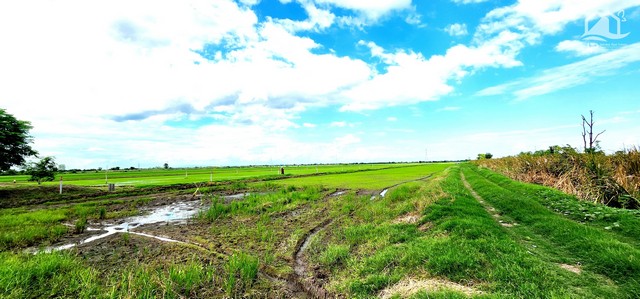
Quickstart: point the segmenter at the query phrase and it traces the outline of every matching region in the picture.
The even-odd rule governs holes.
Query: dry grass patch
[[[380,298],[387,299],[397,294],[404,298],[409,297],[421,291],[433,292],[440,291],[455,291],[469,296],[481,294],[482,292],[471,287],[463,285],[439,278],[419,279],[409,278],[403,280],[392,286],[381,291],[378,296]]]
[[[559,267],[566,270],[577,274],[581,274],[582,270],[579,266],[575,265],[562,264],[558,264]]]
[[[420,218],[420,215],[416,212],[413,212],[406,214],[399,217],[392,221],[392,224],[413,224],[417,223]]]

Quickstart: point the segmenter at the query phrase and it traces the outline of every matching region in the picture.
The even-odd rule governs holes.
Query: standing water
[[[179,241],[163,237],[146,234],[132,231],[132,230],[144,225],[160,223],[173,224],[185,224],[189,219],[193,217],[200,211],[206,208],[201,200],[195,200],[175,203],[150,209],[148,214],[120,219],[115,223],[103,223],[104,227],[99,229],[93,228],[87,228],[87,231],[104,231],[104,233],[90,237],[79,242],[46,248],[44,252],[56,251],[69,249],[79,245],[89,243],[97,240],[102,239],[117,233],[126,232],[137,235],[154,238],[166,242],[174,242],[183,243]],[[250,193],[243,193],[225,197],[225,199],[237,200],[246,197]]]

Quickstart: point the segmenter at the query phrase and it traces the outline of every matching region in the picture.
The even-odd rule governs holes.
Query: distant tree
[[[37,181],[39,185],[43,181],[51,181],[55,179],[55,174],[58,170],[53,157],[43,157],[40,161],[31,163],[27,166],[26,173],[31,176],[29,181]]]
[[[582,124],[583,130],[582,134],[584,146],[584,153],[595,153],[600,149],[599,144],[598,137],[607,130],[603,130],[602,132],[598,133],[594,136],[593,129],[595,123],[593,119],[594,112],[590,109],[590,118],[588,121],[584,115],[582,115]]]
[[[168,163],[164,163],[164,169],[168,169],[169,168],[169,164]]]
[[[490,159],[494,156],[490,153],[485,153],[484,155],[485,159]]]
[[[481,153],[477,155],[477,160],[482,160],[486,158],[485,155],[487,154],[483,153]]]
[[[27,157],[37,155],[37,152],[31,148],[30,143],[32,142],[32,138],[29,134],[29,130],[32,129],[30,122],[26,121],[17,120],[12,114],[6,113],[5,109],[0,108],[0,171],[4,171],[8,170],[13,166],[23,166]]]

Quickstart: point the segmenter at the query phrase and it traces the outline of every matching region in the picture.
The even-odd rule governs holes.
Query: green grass
[[[72,231],[76,233],[83,233],[88,224],[88,219],[109,219],[137,214],[138,210],[134,208],[115,211],[108,211],[108,208],[113,205],[119,205],[124,202],[119,201],[105,200],[66,205],[53,208],[31,209],[25,207],[5,209],[0,209],[0,251],[37,245],[49,245],[57,241],[71,230],[63,224],[66,223],[73,226]]]
[[[329,188],[352,189],[362,189],[377,190],[404,182],[419,179],[441,171],[451,166],[453,164],[443,163],[435,163],[433,164],[422,164],[410,166],[376,170],[372,171],[334,174],[298,178],[294,178],[278,181],[276,183],[291,186],[309,186],[320,185]]]
[[[383,169],[287,178],[274,181],[228,181],[223,192],[213,185],[201,189],[209,206],[187,225],[178,227],[160,225],[148,230],[192,244],[165,243],[133,234],[120,234],[95,247],[83,246],[67,252],[31,255],[18,252],[25,246],[50,244],[58,236],[71,233],[62,223],[86,226],[86,221],[122,216],[150,205],[152,196],[140,196],[134,201],[111,198],[49,206],[45,205],[0,209],[0,240],[4,240],[0,254],[0,297],[127,298],[198,298],[285,297],[283,283],[266,279],[267,275],[282,281],[294,278],[295,253],[306,236],[312,236],[303,254],[308,263],[307,274],[319,277],[325,289],[348,298],[372,298],[402,282],[445,281],[449,287],[404,291],[393,298],[636,298],[640,296],[640,217],[637,213],[578,202],[575,198],[544,187],[520,183],[469,164],[425,164]],[[214,190],[227,194],[233,190],[253,193],[242,200],[227,201],[210,193]],[[390,189],[385,197],[374,198],[359,189],[378,190],[403,182],[407,182]],[[462,176],[485,201],[481,204],[464,185]],[[562,264],[578,266],[582,272],[577,274],[562,268]],[[341,196],[328,196],[341,189],[350,189]],[[505,228],[498,220],[518,225]],[[415,180],[433,174],[428,180]]]
[[[35,255],[6,253],[0,253],[0,297],[7,298],[32,298],[39,297],[88,298],[95,297],[101,294],[99,290],[99,278],[96,271],[86,267],[69,253],[59,252]]]
[[[242,252],[231,255],[225,266],[225,279],[223,283],[226,294],[234,297],[243,295],[243,293],[253,285],[257,277],[259,264],[258,259],[247,254]]]
[[[308,202],[317,200],[322,196],[321,189],[314,187],[304,187],[297,189],[293,187],[283,188],[278,192],[266,193],[265,194],[255,193],[250,194],[241,200],[235,200],[225,204],[223,199],[215,196],[211,197],[211,205],[206,209],[198,213],[196,218],[209,223],[213,223],[219,218],[236,216],[241,215],[253,215],[278,213],[284,211],[292,210]]]
[[[157,169],[104,171],[92,171],[60,174],[56,177],[56,181],[43,183],[43,185],[57,186],[59,175],[63,177],[65,185],[84,186],[105,186],[107,182],[114,183],[118,186],[160,186],[176,184],[184,184],[204,182],[208,182],[213,178],[214,182],[255,178],[280,178],[279,166],[267,167],[263,166],[255,167],[223,167],[176,169]],[[348,172],[389,168],[404,167],[408,164],[346,164],[341,165],[295,166],[285,166],[285,174],[289,176]],[[6,183],[11,187],[13,179],[17,181],[16,185],[35,185],[36,183],[28,182],[29,176],[21,175],[17,176],[0,176],[0,183]]]
[[[585,270],[613,280],[627,296],[636,297],[640,296],[640,250],[632,243],[623,242],[612,232],[576,222],[551,211],[539,202],[531,193],[529,189],[536,188],[523,184],[506,189],[497,183],[506,178],[466,165],[464,172],[470,182],[481,196],[501,213],[520,224],[519,229],[526,233],[539,237],[538,241],[544,244],[541,248],[557,248],[554,260],[561,261],[575,261],[580,262]],[[543,251],[542,255],[549,255]]]
[[[27,247],[45,241],[52,242],[58,239],[66,233],[68,228],[60,223],[68,218],[68,211],[62,209],[29,211],[21,208],[15,209],[6,209],[0,210],[0,250],[5,250],[16,247]]]
[[[534,198],[522,199],[527,190],[494,190],[495,186],[468,165],[454,167],[432,181],[398,188],[384,199],[360,205],[351,217],[336,222],[332,230],[313,242],[313,260],[331,274],[330,289],[354,298],[374,297],[382,290],[408,278],[419,280],[434,277],[464,286],[471,285],[476,292],[474,296],[486,298],[546,298],[550,297],[611,298],[637,297],[638,280],[637,247],[619,241],[612,232],[577,223],[553,212],[541,205]],[[518,225],[512,228],[503,227],[472,195],[464,186],[459,176],[462,170],[473,187],[500,212],[502,219],[517,221]],[[427,291],[406,295],[413,298],[462,298],[468,296],[453,289]],[[398,217],[419,209],[421,216],[417,223],[398,223]],[[583,272],[578,275],[561,268],[560,263],[574,264],[580,260]],[[482,175],[493,175],[488,171]]]

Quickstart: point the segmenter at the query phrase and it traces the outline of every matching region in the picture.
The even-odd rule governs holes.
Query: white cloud
[[[238,0],[242,3],[246,5],[252,6],[257,4],[262,0]]]
[[[489,1],[490,0],[452,0],[454,3],[459,4],[472,4],[481,3]]]
[[[449,106],[445,107],[437,110],[440,111],[457,111],[461,109],[461,107],[455,106]]]
[[[312,123],[303,123],[303,127],[309,128],[313,128],[317,127],[317,125]]]
[[[369,47],[372,56],[379,58],[388,65],[384,73],[375,74],[372,78],[344,91],[342,95],[348,100],[347,104],[341,107],[341,111],[357,111],[377,109],[384,107],[412,104],[427,101],[434,101],[450,93],[455,89],[448,82],[453,81],[459,81],[470,74],[477,70],[489,67],[512,67],[522,65],[515,58],[520,46],[517,42],[517,35],[504,32],[484,42],[478,46],[470,47],[463,45],[457,45],[448,49],[444,55],[434,55],[427,59],[421,53],[399,50],[394,53],[389,53],[373,42],[361,41],[357,44]]]
[[[559,43],[555,48],[556,51],[561,52],[567,52],[576,56],[588,56],[605,52],[607,49],[600,45],[595,43],[589,43],[577,40],[566,40]]]
[[[368,79],[371,71],[368,65],[361,61],[329,54],[313,54],[320,46],[310,39],[293,35],[285,25],[274,22],[257,23],[257,18],[253,12],[230,1],[221,0],[210,4],[198,2],[170,3],[113,1],[104,7],[79,1],[53,4],[46,1],[41,4],[42,10],[31,11],[31,5],[0,3],[0,27],[0,31],[6,41],[0,61],[0,78],[6,83],[0,95],[13,103],[10,108],[32,115],[51,114],[64,115],[69,106],[91,117],[120,116],[152,111],[164,111],[170,114],[173,107],[186,105],[197,111],[209,109],[236,115],[230,119],[252,119],[261,106],[269,116],[272,109],[289,112],[279,116],[286,120],[307,105],[328,104],[324,99],[339,90]],[[223,41],[236,50],[225,53],[217,52],[213,61],[204,59],[194,52],[209,44],[220,49],[216,44]],[[38,101],[39,111],[34,111],[26,104]],[[314,20],[311,12],[311,23],[327,25],[322,21]],[[285,124],[273,124],[280,129]],[[100,109],[91,109],[100,103]]]
[[[337,121],[330,123],[329,127],[346,127],[348,125],[347,122],[341,121]]]
[[[327,4],[338,7],[356,11],[362,14],[369,20],[375,20],[393,11],[403,10],[411,8],[411,0],[379,0],[375,1],[367,0],[315,0],[316,3],[321,4]]]
[[[454,23],[447,26],[444,30],[451,36],[457,37],[458,36],[464,36],[468,34],[467,27],[467,25],[465,24]]]
[[[397,117],[387,117],[387,121],[394,122],[398,120]]]
[[[488,13],[478,31],[480,35],[492,34],[506,30],[516,30],[531,42],[531,38],[536,38],[531,33],[555,34],[564,28],[568,23],[590,17],[606,15],[631,7],[636,6],[640,4],[638,0],[603,1],[595,0],[549,0],[545,1],[531,0],[521,0],[513,5],[497,8]]]
[[[309,2],[304,2],[301,4],[309,16],[308,20],[300,21],[295,21],[288,19],[279,19],[274,21],[280,24],[291,32],[306,30],[320,31],[330,27],[334,22],[336,18],[335,15],[328,10],[322,9],[317,8],[313,3]]]
[[[122,159],[154,161],[184,154],[185,160],[210,159],[207,149],[220,141],[245,145],[248,149],[231,153],[229,147],[224,147],[226,154],[218,153],[217,157],[246,161],[269,140],[279,140],[286,144],[294,143],[292,139],[282,137],[283,131],[299,127],[294,121],[295,116],[309,107],[329,105],[338,101],[336,93],[370,78],[371,69],[364,61],[334,55],[309,38],[296,36],[296,30],[321,30],[331,25],[333,18],[329,12],[311,5],[305,6],[310,18],[300,23],[288,23],[275,20],[259,23],[254,11],[231,0],[166,2],[117,0],[106,3],[88,3],[84,1],[40,2],[0,2],[0,34],[3,38],[0,73],[2,106],[21,119],[32,120],[37,149],[44,153],[55,153],[68,167],[89,167],[107,152],[120,153]],[[204,138],[166,125],[168,121],[188,120],[195,122],[201,119],[217,122],[216,127],[198,125],[221,136],[226,129],[237,136]],[[182,139],[202,140],[202,146],[192,146]],[[69,155],[82,149],[105,148],[103,152],[88,150]],[[245,134],[250,141],[244,143],[236,138]],[[195,52],[201,50],[212,60],[205,59]],[[196,133],[210,134],[203,128]],[[157,155],[148,153],[159,148]]]
[[[297,115],[313,107],[339,106],[344,110],[357,111],[436,100],[453,92],[455,83],[483,68],[520,66],[517,55],[526,45],[538,42],[542,35],[555,33],[566,24],[598,11],[624,8],[637,1],[600,2],[592,1],[521,1],[511,6],[494,10],[483,21],[471,45],[455,45],[442,54],[429,56],[409,50],[389,50],[370,42],[359,43],[384,63],[380,72],[360,59],[340,56],[299,32],[305,31],[321,32],[339,23],[370,24],[397,13],[408,22],[417,24],[418,18],[409,0],[334,0],[298,1],[308,14],[307,20],[268,19],[262,22],[251,9],[259,0],[232,0],[160,2],[148,0],[134,1],[117,0],[105,2],[33,0],[0,2],[0,35],[3,39],[0,61],[0,98],[10,113],[33,122],[37,148],[43,153],[62,153],[59,159],[70,167],[89,167],[119,159],[164,163],[164,159],[202,161],[267,161],[272,158],[302,157],[295,151],[307,151],[325,159],[336,141],[356,141],[357,136],[307,145],[287,136],[291,129],[315,125],[308,123],[297,124]],[[519,81],[492,88],[494,93],[534,94],[555,88],[544,73],[538,91]],[[379,157],[390,150],[375,152],[359,141],[361,157]],[[198,123],[194,128],[182,129],[166,125],[172,122]],[[572,86],[585,78],[567,77],[565,86]],[[356,13],[336,16],[334,8],[342,8]],[[624,63],[618,57],[600,62]],[[357,124],[336,121],[344,127],[352,127]],[[605,72],[614,68],[599,66]]]
[[[581,61],[566,65],[545,70],[540,75],[533,77],[519,79],[499,85],[487,88],[478,92],[477,95],[486,96],[506,94],[510,94],[514,96],[516,100],[522,100],[589,83],[596,79],[606,76],[610,76],[618,70],[629,65],[640,61],[640,57],[636,54],[640,52],[640,43],[635,43],[622,48],[591,57]]]

